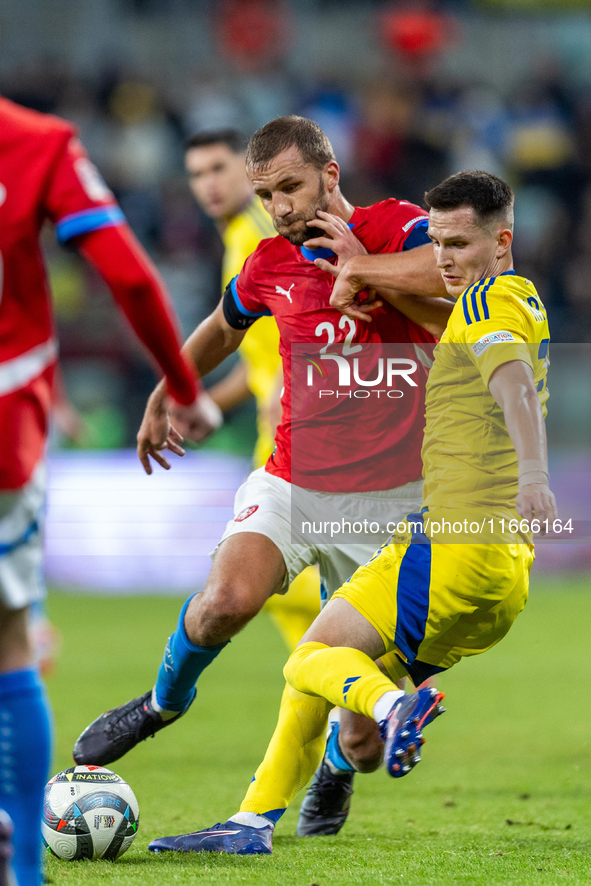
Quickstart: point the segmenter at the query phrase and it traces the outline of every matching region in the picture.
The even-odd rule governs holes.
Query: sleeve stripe
[[[484,281],[480,281],[472,291],[471,296],[472,309],[474,317],[475,322],[480,322],[481,319],[477,304],[476,297],[481,286]]]
[[[267,310],[260,312],[252,312],[245,308],[242,303],[238,294],[236,282],[238,278],[237,274],[230,282],[229,286],[234,299],[235,304],[237,308],[244,316],[254,318],[259,318],[263,316],[271,316],[271,311]]]
[[[462,305],[466,324],[470,325],[474,322],[479,322],[482,320],[478,307],[477,298],[481,286],[486,282],[486,278],[474,284],[466,290],[462,297]],[[496,278],[489,278],[489,282],[480,294],[484,319],[490,319],[488,308],[486,301],[486,293]],[[470,297],[472,308],[473,320],[470,312],[468,298]]]
[[[429,220],[428,215],[424,214],[416,217],[412,219],[403,226],[402,229],[405,233],[407,233],[420,222],[428,227]]]
[[[468,289],[462,297],[462,304],[464,315],[465,320],[467,325],[472,325],[472,320],[468,308],[467,299],[470,289]]]
[[[489,281],[485,287],[482,291],[481,296],[481,300],[484,317],[486,320],[490,319],[489,311],[486,299],[486,294],[488,290],[495,281],[497,277],[490,277]]]
[[[125,217],[121,209],[116,205],[107,205],[100,207],[95,207],[62,217],[56,224],[56,235],[59,242],[63,243],[76,236],[96,230],[125,223]]]
[[[476,283],[471,285],[465,292],[462,297],[462,302],[464,315],[467,325],[470,325],[474,322],[480,321],[480,317],[475,300],[480,287],[486,280],[481,280]],[[468,299],[471,296],[474,318],[470,315],[469,304]]]

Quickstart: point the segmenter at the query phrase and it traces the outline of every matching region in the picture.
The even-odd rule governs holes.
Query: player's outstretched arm
[[[188,405],[193,403],[197,392],[194,374],[180,354],[180,340],[174,312],[166,289],[154,265],[127,225],[116,226],[92,231],[77,238],[76,244],[81,254],[102,276],[138,337],[155,359],[166,377],[170,395],[180,404]]]
[[[183,347],[182,352],[194,366],[201,378],[213,370],[227,357],[236,351],[246,335],[247,329],[237,329],[229,325],[225,318],[222,299],[216,308],[205,320],[201,322],[188,338]]]
[[[519,469],[519,492],[515,502],[517,513],[528,521],[535,519],[541,523],[546,520],[551,524],[557,517],[555,498],[549,487],[545,422],[536,390],[532,368],[520,359],[502,364],[494,371],[489,382],[489,389],[495,400],[503,411],[508,432],[517,454]],[[543,525],[540,534],[546,534]]]
[[[358,293],[364,290],[376,290],[383,299],[395,305],[395,300],[400,294],[428,298],[441,298],[447,296],[441,273],[437,268],[432,246],[427,244],[405,251],[375,255],[356,255],[346,261],[335,283],[331,297],[331,306],[352,317],[368,320],[367,310],[361,310],[357,302]]]
[[[146,473],[152,474],[150,457],[165,469],[170,469],[170,464],[161,454],[161,450],[167,449],[178,455],[185,455],[181,445],[183,438],[179,432],[196,442],[201,442],[208,434],[207,429],[208,423],[212,431],[221,424],[221,412],[215,402],[206,392],[202,392],[196,403],[196,414],[194,418],[179,414],[179,407],[169,402],[165,380],[158,384],[148,400],[142,422],[137,435],[137,453]],[[187,340],[182,352],[195,367],[200,377],[215,369],[223,360],[237,349],[245,335],[245,330],[237,330],[229,326],[224,317],[222,302],[214,312],[199,325]],[[177,428],[171,425],[169,410],[172,405],[171,414]]]

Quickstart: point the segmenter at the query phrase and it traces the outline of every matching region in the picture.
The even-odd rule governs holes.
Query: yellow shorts
[[[416,686],[435,673],[451,667],[463,657],[484,652],[504,637],[527,601],[530,570],[534,557],[532,544],[433,544],[418,530],[411,538],[386,544],[332,596],[349,601],[373,626],[383,639],[387,654],[381,659],[394,680],[408,672]]]

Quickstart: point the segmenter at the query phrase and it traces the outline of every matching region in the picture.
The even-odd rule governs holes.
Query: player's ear
[[[497,258],[501,258],[505,256],[508,251],[510,250],[513,238],[513,234],[511,230],[507,228],[500,228],[497,233],[497,249],[495,254]]]
[[[340,169],[338,163],[332,159],[325,165],[323,173],[325,184],[325,186],[330,193],[338,186],[340,178]]]

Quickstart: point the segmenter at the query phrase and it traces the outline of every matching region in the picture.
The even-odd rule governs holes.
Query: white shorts
[[[261,534],[272,540],[282,553],[286,567],[286,576],[280,593],[285,593],[294,579],[309,565],[319,564],[321,587],[321,603],[325,603],[357,569],[372,557],[376,549],[394,530],[386,531],[387,524],[402,520],[410,513],[419,511],[422,506],[422,481],[416,481],[390,490],[336,495],[297,488],[297,516],[304,516],[312,523],[319,514],[326,514],[332,509],[336,515],[348,514],[351,520],[361,517],[378,523],[383,527],[381,539],[355,543],[327,543],[324,537],[317,543],[311,540],[309,533],[304,533],[299,519],[294,519],[292,508],[292,484],[266,471],[264,467],[252,472],[236,493],[234,505],[234,519],[228,522],[224,533],[212,556],[216,553],[221,543],[231,536],[241,532],[252,532]]]
[[[21,609],[45,597],[45,586],[43,576],[43,523],[45,507],[46,478],[47,470],[43,461],[37,467],[28,483],[20,489],[0,491],[0,599],[8,609]]]

